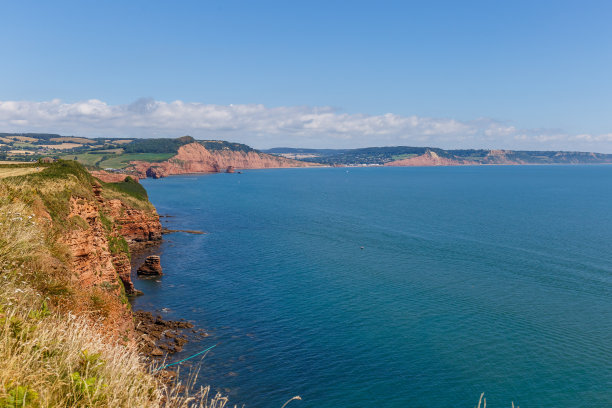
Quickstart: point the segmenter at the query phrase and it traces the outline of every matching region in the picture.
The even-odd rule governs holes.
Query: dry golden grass
[[[155,367],[150,366],[136,350],[133,344],[109,337],[107,328],[102,323],[105,316],[92,314],[83,300],[87,294],[69,284],[66,266],[67,254],[57,244],[48,214],[53,209],[45,206],[41,195],[50,195],[65,189],[76,191],[83,186],[75,175],[69,174],[63,179],[36,176],[38,180],[32,180],[31,176],[0,181],[0,407],[105,407],[224,408],[228,398],[210,394],[210,388],[193,388],[198,373],[188,376],[186,382],[162,385],[155,376]],[[108,302],[99,296],[100,301]]]
[[[18,176],[37,172],[41,171],[44,167],[16,167],[18,168],[12,167],[14,168],[0,168],[0,179],[2,178]]]
[[[85,144],[93,144],[97,143],[97,141],[90,139],[78,137],[59,137],[57,138],[51,138],[50,141],[57,142],[69,142]]]
[[[14,140],[12,141],[29,142],[35,142],[39,140],[36,138],[24,136],[7,136],[7,138]]]
[[[211,395],[209,387],[193,388],[197,375],[190,375],[185,383],[176,382],[167,386],[160,384],[153,374],[155,369],[146,365],[133,347],[112,342],[101,334],[105,328],[93,325],[88,320],[71,314],[65,315],[49,311],[45,300],[35,291],[16,282],[14,275],[2,273],[0,280],[0,407],[107,407],[224,408],[228,399],[219,394]]]
[[[63,143],[59,145],[40,145],[40,147],[58,150],[70,149],[80,147],[84,146],[82,145],[84,144],[76,143]]]
[[[64,316],[50,313],[36,292],[26,287],[21,287],[10,280],[10,275],[3,275],[0,296],[3,305],[0,311],[0,401],[18,406],[63,407],[126,407],[130,406],[153,407],[159,406],[162,395],[154,378],[145,372],[137,354],[132,349],[110,343],[83,319],[72,315]]]

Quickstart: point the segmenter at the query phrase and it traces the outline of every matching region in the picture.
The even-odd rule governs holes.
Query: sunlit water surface
[[[511,400],[523,407],[612,407],[612,166],[485,166],[477,167],[253,170],[238,174],[181,176],[142,181],[153,201],[168,228],[204,230],[208,235],[168,234],[160,249],[165,276],[159,281],[134,279],[145,295],[134,300],[135,309],[161,310],[168,319],[186,318],[212,334],[202,341],[189,343],[175,359],[184,358],[211,345],[219,343],[205,358],[200,381],[230,394],[231,402],[252,407],[278,407],[295,394],[304,400],[291,402],[290,407],[473,407],[484,390],[490,407],[509,407]]]

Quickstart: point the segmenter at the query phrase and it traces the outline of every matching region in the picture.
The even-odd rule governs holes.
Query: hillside
[[[294,167],[307,167],[315,164],[263,153],[243,144],[214,140],[197,140],[189,136],[176,138],[134,139],[88,138],[50,134],[5,134],[0,134],[0,161],[34,161],[44,157],[77,161],[86,166],[97,176],[107,181],[116,182],[128,175],[132,175],[136,178],[151,177],[162,177],[173,174],[208,172],[218,172],[236,169],[248,169]]]
[[[475,149],[447,150],[438,148],[401,146],[352,149],[326,149],[276,148],[260,151],[243,144],[217,140],[197,140],[192,137],[142,139],[132,138],[90,138],[33,133],[21,134],[0,133],[0,161],[34,161],[44,157],[77,161],[85,166],[97,177],[108,182],[119,182],[128,174],[135,179],[149,177],[157,178],[176,174],[220,172],[248,169],[304,167],[325,165],[332,166],[434,166],[503,164],[508,165],[535,164],[595,164],[612,163],[612,154],[560,151],[522,151]]]
[[[470,149],[460,150],[446,150],[437,148],[421,147],[395,146],[397,147],[376,147],[346,150],[277,148],[266,150],[267,153],[330,165],[356,166],[363,165],[412,166],[458,165],[502,164],[591,164],[612,163],[612,154],[557,151],[525,151]]]
[[[139,407],[184,406],[185,399],[160,384],[137,352],[133,317],[127,298],[134,290],[130,276],[130,249],[161,240],[161,227],[158,216],[141,185],[128,178],[119,183],[105,183],[93,177],[79,164],[73,161],[60,161],[49,165],[0,165],[0,186],[0,406],[48,407]],[[20,175],[14,175],[18,169],[33,170]]]

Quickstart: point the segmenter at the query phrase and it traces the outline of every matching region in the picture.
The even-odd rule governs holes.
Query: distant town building
[[[42,157],[44,158],[40,158],[39,161],[41,163],[52,163],[56,161],[54,158],[50,157]]]

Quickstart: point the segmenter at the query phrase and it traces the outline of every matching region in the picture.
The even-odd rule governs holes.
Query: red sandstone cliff
[[[317,166],[317,164],[308,163],[253,151],[248,152],[224,150],[209,151],[199,143],[195,142],[180,147],[177,154],[168,160],[160,163],[153,163],[138,161],[131,162],[131,170],[140,177],[149,177],[158,178],[178,174],[217,172],[224,171],[231,166],[236,169],[286,168],[291,167],[306,167]]]
[[[385,163],[385,166],[453,166],[457,165],[478,164],[471,161],[458,160],[441,157],[433,151],[427,149],[427,152],[422,155],[410,158]]]
[[[123,182],[127,176],[126,174],[118,173],[111,173],[104,170],[89,170],[90,174],[95,177],[106,183],[112,183]],[[136,181],[140,179],[134,175],[129,176]]]
[[[72,196],[69,200],[69,214],[67,218],[70,227],[61,234],[58,241],[68,249],[69,257],[68,264],[73,284],[84,292],[96,297],[105,309],[105,326],[114,333],[131,334],[133,329],[133,320],[129,309],[116,300],[122,296],[121,283],[127,295],[137,293],[131,279],[131,264],[128,249],[153,243],[161,240],[161,224],[154,208],[133,208],[119,199],[104,199],[101,186],[95,182],[92,186],[93,199]]]
[[[117,282],[117,272],[113,263],[113,256],[110,251],[109,246],[108,233],[101,221],[99,208],[95,203],[82,198],[70,197],[70,213],[67,220],[76,225],[59,239],[69,248],[71,255],[70,264],[74,279],[77,279],[80,287],[89,288],[107,283],[110,290],[117,295],[121,294]]]
[[[131,248],[137,247],[161,241],[162,237],[162,229],[156,209],[146,210],[130,208],[120,200],[116,199],[112,199],[103,202],[104,209],[114,221],[120,235],[124,237]]]
[[[126,245],[133,248],[161,241],[161,225],[155,209],[137,209],[131,208],[119,199],[106,200],[102,197],[100,185],[93,185],[95,201],[76,197],[70,197],[70,212],[67,220],[75,226],[60,237],[60,242],[66,245],[71,255],[70,265],[73,277],[81,288],[103,287],[107,292],[119,295],[121,291],[117,281],[118,277],[124,285],[127,294],[135,292],[131,277],[131,266]]]

